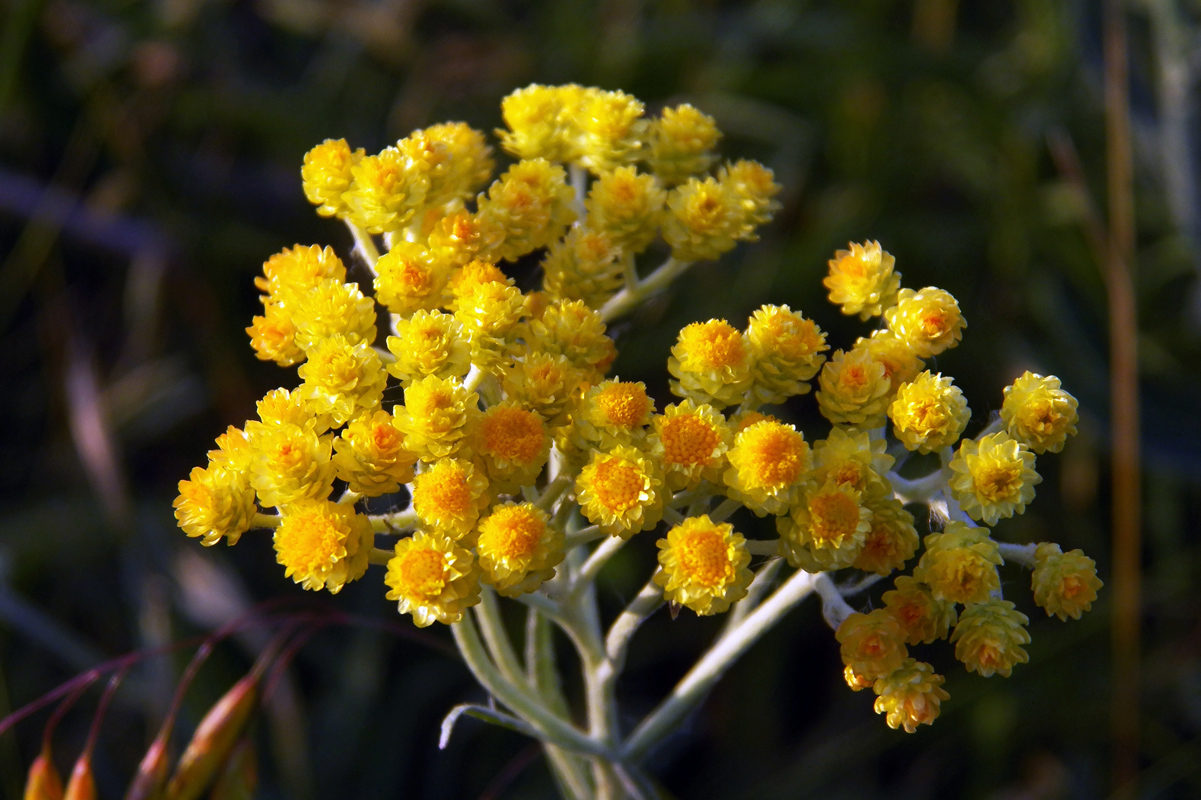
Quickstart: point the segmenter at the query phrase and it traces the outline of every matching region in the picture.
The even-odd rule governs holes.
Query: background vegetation
[[[1088,2],[918,0],[489,2],[485,0],[3,0],[0,16],[0,419],[0,717],[105,658],[201,635],[265,599],[302,592],[283,578],[265,541],[203,551],[174,527],[174,489],[224,428],[252,416],[254,399],[295,377],[254,359],[243,332],[258,304],[251,280],[265,257],[292,243],[330,243],[347,255],[350,235],[312,212],[299,189],[302,153],[329,136],[375,151],[416,127],[459,118],[487,131],[499,125],[499,98],[520,85],[571,81],[630,91],[654,107],[686,100],[717,117],[726,155],[761,158],[785,185],[784,208],[759,242],[709,265],[614,331],[623,354],[614,372],[646,382],[661,405],[669,403],[664,360],[681,324],[717,316],[739,324],[762,302],[788,303],[812,316],[841,344],[862,332],[823,299],[824,262],[849,240],[880,239],[912,287],[936,285],[956,294],[970,324],[963,345],[937,361],[965,390],[979,427],[1023,368],[1058,375],[1081,402],[1080,434],[1060,456],[1039,459],[1046,480],[1027,515],[997,526],[1014,543],[1051,538],[1089,553],[1110,578],[1107,311],[1101,267],[1086,233],[1105,201],[1100,4]],[[1032,618],[1031,662],[1007,678],[982,679],[953,666],[947,645],[924,653],[947,678],[951,698],[936,725],[911,736],[888,730],[865,697],[844,688],[835,640],[810,602],[745,657],[652,764],[670,790],[685,798],[1098,798],[1109,793],[1110,593],[1078,624],[1047,620],[1029,599],[1026,575],[1010,571],[1011,595]],[[1135,159],[1145,511],[1141,796],[1175,798],[1201,795],[1201,543],[1201,311],[1196,84],[1201,7],[1193,0],[1142,0],[1128,4]],[[366,621],[397,619],[378,582],[369,579],[324,602],[364,621],[321,631],[300,654],[258,727],[262,797],[547,797],[551,779],[527,739],[463,722],[446,752],[436,750],[438,721],[453,703],[480,697],[465,668],[406,624],[386,631]],[[139,666],[106,717],[96,762],[102,796],[118,797],[161,717],[190,648]],[[633,712],[650,708],[715,632],[713,621],[659,615],[636,642],[621,696]],[[220,647],[188,695],[188,725],[243,673],[275,629],[265,624]],[[43,711],[0,739],[0,796],[17,798],[47,715]],[[615,608],[643,582],[654,555],[649,536],[614,565],[605,601]],[[67,719],[56,740],[65,770],[91,723],[95,691]],[[808,397],[788,409],[816,437],[825,431]]]

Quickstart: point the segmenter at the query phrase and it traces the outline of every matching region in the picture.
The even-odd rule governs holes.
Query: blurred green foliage
[[[1083,227],[1104,198],[1099,11],[1089,2],[915,0],[491,2],[484,0],[155,0],[5,0],[0,7],[0,411],[8,424],[0,449],[0,716],[102,659],[203,633],[264,598],[301,592],[282,578],[264,541],[202,553],[175,528],[169,502],[218,432],[251,416],[256,397],[294,378],[255,361],[242,333],[258,303],[250,280],[265,258],[287,244],[330,243],[346,255],[350,235],[304,203],[297,172],[305,150],[329,136],[372,150],[431,122],[461,119],[487,131],[499,126],[499,98],[520,85],[571,81],[627,90],[654,106],[687,100],[718,118],[727,157],[749,155],[769,163],[784,186],[784,208],[760,242],[697,269],[681,285],[617,327],[620,376],[645,380],[661,405],[670,402],[663,363],[681,324],[722,316],[738,325],[761,302],[788,303],[814,317],[839,347],[866,331],[826,303],[820,281],[832,252],[851,240],[880,239],[911,287],[937,285],[957,295],[970,325],[962,346],[937,360],[965,391],[980,427],[1022,369],[1057,374],[1081,402],[1081,432],[1060,457],[1043,459],[1039,500],[1025,516],[997,526],[1008,542],[1054,537],[1095,557],[1108,577],[1106,293]],[[887,729],[864,697],[844,688],[835,642],[810,603],[739,662],[698,716],[651,763],[669,790],[684,798],[1103,797],[1108,783],[1108,599],[1074,625],[1040,618],[1026,593],[1018,606],[1032,616],[1031,661],[1008,679],[981,679],[954,668],[947,647],[922,653],[949,676],[943,718],[912,737]],[[1201,795],[1201,606],[1192,588],[1201,577],[1201,292],[1198,288],[1196,89],[1172,96],[1165,78],[1201,33],[1197,3],[1145,1],[1131,5],[1146,478],[1143,797]],[[264,797],[455,797],[547,797],[550,777],[522,737],[463,721],[446,752],[436,750],[438,720],[454,703],[481,697],[464,668],[423,642],[363,625],[324,630],[303,650],[259,728]],[[139,666],[106,722],[97,764],[102,795],[118,796],[160,719],[189,650]],[[649,709],[715,633],[712,621],[661,616],[636,643],[621,695],[633,712]],[[272,631],[258,628],[221,647],[188,696],[188,725],[245,671]],[[0,742],[0,794],[15,799],[46,717],[43,711]],[[604,602],[613,610],[639,586],[654,555],[649,537],[616,560]],[[365,580],[327,603],[374,620],[396,618],[377,584]],[[64,770],[84,736],[96,698],[88,696],[57,736]],[[815,438],[826,430],[808,397],[786,409]],[[1069,181],[1048,143],[1076,152],[1084,182]],[[1008,571],[1017,598],[1029,576]]]

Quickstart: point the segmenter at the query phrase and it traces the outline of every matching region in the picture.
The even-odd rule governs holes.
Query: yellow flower
[[[825,335],[814,322],[785,306],[764,305],[753,314],[749,322],[746,334],[753,358],[754,394],[762,403],[773,404],[781,403],[789,396],[804,394],[810,391],[809,381],[815,376],[825,360],[824,351],[830,349],[825,342]]]
[[[1005,388],[1001,416],[1009,434],[1036,453],[1060,452],[1068,436],[1075,435],[1078,419],[1076,398],[1061,388],[1061,381],[1055,376],[1046,377],[1027,371],[1011,385]]]
[[[916,552],[920,543],[914,524],[914,518],[892,494],[867,493],[862,502],[871,513],[871,526],[865,537],[863,548],[852,564],[855,568],[885,576],[896,570],[903,568]]]
[[[640,253],[655,239],[662,216],[667,194],[655,176],[639,172],[631,165],[603,173],[591,184],[585,205],[588,213],[588,226],[606,234],[612,243],[628,256]]]
[[[292,424],[313,429],[318,434],[326,433],[332,423],[328,415],[316,414],[314,408],[304,398],[299,388],[290,391],[282,387],[267,393],[256,405],[257,413],[261,424],[251,423],[247,424],[247,434],[254,438],[253,434],[264,425]]]
[[[466,375],[470,368],[470,349],[467,337],[460,324],[452,315],[439,311],[418,311],[406,319],[396,318],[394,324],[396,335],[387,337],[387,348],[395,357],[395,361],[387,366],[387,371],[399,379],[406,388],[413,382],[429,376],[445,379],[460,378]]]
[[[529,352],[505,368],[502,377],[502,386],[506,396],[522,406],[538,413],[550,429],[567,422],[567,415],[574,407],[577,399],[576,392],[582,380],[578,369],[563,355],[554,355],[542,352]]]
[[[661,117],[652,122],[650,128],[650,155],[648,161],[655,174],[668,185],[675,185],[683,182],[694,175],[707,172],[716,159],[713,149],[721,135],[713,118],[701,112],[689,104],[682,104],[674,108],[664,108]]]
[[[549,456],[550,438],[545,429],[542,418],[534,411],[526,409],[510,400],[490,407],[481,416],[473,434],[472,451],[477,458],[482,460],[491,480],[499,485],[513,488],[533,485]]]
[[[217,449],[207,453],[210,462],[234,471],[248,474],[253,456],[253,449],[250,444],[249,438],[243,430],[231,425],[227,429],[225,433],[219,435],[216,439]]]
[[[356,580],[365,574],[375,536],[367,518],[355,512],[352,506],[321,500],[303,500],[283,506],[281,522],[275,530],[273,540],[278,562],[285,567],[285,575],[308,590],[328,589],[332,594],[337,594],[346,583]]]
[[[637,158],[649,123],[642,118],[643,104],[636,98],[624,92],[586,89],[578,110],[573,116],[580,133],[578,162],[597,175],[604,172],[630,163]]]
[[[882,329],[874,331],[870,337],[857,339],[854,350],[865,350],[870,356],[884,367],[884,373],[890,384],[890,396],[898,390],[901,385],[914,379],[923,368],[924,363],[910,347],[889,330]]]
[[[667,487],[673,491],[695,486],[703,479],[719,484],[726,461],[726,454],[731,444],[732,434],[723,416],[716,409],[706,404],[697,405],[687,399],[678,404],[666,406],[663,414],[652,418],[653,431],[650,442],[651,452],[663,467]]]
[[[459,546],[440,533],[417,532],[412,537],[401,539],[395,546],[394,554],[388,563],[384,581],[388,587],[387,599],[397,600],[399,613],[412,615],[414,624],[424,628],[436,621],[449,625],[460,621],[465,610],[479,602],[479,571],[471,552]]]
[[[831,360],[826,362],[819,375],[820,390],[815,393],[821,413],[834,425],[849,425],[865,429],[880,427],[885,421],[891,386],[883,364],[873,358],[865,348],[855,347],[848,353],[837,349]]]
[[[581,301],[567,301],[548,306],[541,315],[530,321],[529,330],[533,345],[531,349],[553,355],[564,355],[580,370],[588,376],[600,376],[606,372],[616,355],[616,349],[612,339],[605,335],[606,327],[598,312]]]
[[[243,533],[250,528],[252,519],[257,511],[254,500],[255,496],[244,473],[220,463],[210,463],[207,468],[194,467],[187,480],[180,481],[178,485],[179,496],[174,500],[175,516],[180,526],[189,537],[200,537],[202,546],[212,546],[224,537],[229,545],[235,544]]]
[[[753,241],[757,239],[756,228],[770,221],[774,212],[780,208],[780,203],[774,199],[782,187],[775,183],[772,171],[758,162],[747,160],[740,160],[719,169],[718,181],[732,194],[740,212],[740,228],[737,238],[744,241]]]
[[[829,273],[822,283],[829,289],[830,302],[840,306],[843,313],[848,315],[858,314],[862,321],[880,315],[896,303],[901,277],[899,273],[894,272],[895,258],[883,250],[877,241],[868,241],[863,244],[849,243],[849,250],[838,250],[828,263]]]
[[[415,243],[402,241],[395,244],[389,252],[380,257],[376,264],[376,276],[373,281],[377,300],[394,313],[405,317],[419,310],[431,310],[440,307],[444,300],[443,292],[450,274],[448,264],[436,262],[425,248]]]
[[[923,358],[940,354],[945,350],[956,346],[962,337],[962,331],[967,326],[955,298],[947,292],[933,287],[927,287],[919,291],[903,288],[899,293],[896,305],[884,312],[888,328],[910,347],[918,356]]]
[[[489,515],[480,521],[478,541],[476,547],[483,580],[494,587],[503,596],[514,597],[534,591],[544,582],[555,577],[555,568],[565,557],[563,532],[548,523],[548,514],[530,503],[507,503],[493,509]]]
[[[474,292],[477,286],[487,283],[498,283],[513,286],[515,282],[493,263],[485,260],[476,259],[468,262],[452,272],[447,287],[449,297],[445,307],[452,311],[457,309],[459,302]]]
[[[908,383],[902,385],[888,409],[888,416],[893,422],[895,435],[909,450],[930,453],[952,445],[959,439],[970,418],[970,412],[961,390],[953,384],[952,379],[933,374],[927,370]]]
[[[653,528],[662,517],[662,479],[652,462],[634,447],[619,446],[609,453],[593,450],[587,463],[580,472],[575,485],[577,500],[585,517],[609,535],[628,538],[635,533]]]
[[[1068,616],[1078,620],[1083,612],[1089,609],[1103,583],[1097,576],[1095,562],[1078,549],[1063,553],[1058,545],[1051,543],[1042,543],[1036,548],[1032,584],[1035,602],[1046,611],[1048,616],[1054,615],[1065,621]]]
[[[309,359],[299,367],[299,374],[304,382],[297,390],[302,398],[309,403],[317,415],[329,415],[338,426],[366,412],[374,411],[379,406],[388,377],[379,356],[371,345],[362,341],[352,345],[343,335],[335,334],[315,344],[309,351]]]
[[[958,521],[949,522],[942,533],[932,533],[925,538],[926,550],[914,572],[914,578],[928,585],[934,598],[955,603],[984,603],[1000,585],[997,567],[1003,562],[996,544],[988,535],[988,529],[975,527]]]
[[[731,497],[738,499],[759,516],[784,513],[789,505],[799,500],[803,483],[812,468],[812,454],[801,433],[792,426],[771,420],[763,420],[744,429],[736,436],[734,444],[727,455],[730,466],[722,476]]]
[[[654,574],[653,581],[663,588],[666,601],[687,607],[702,616],[725,612],[731,605],[744,597],[753,576],[748,567],[751,558],[742,535],[733,531],[732,525],[712,522],[707,515],[687,518],[680,524],[671,528],[665,537],[657,542],[659,563],[662,569]]]
[[[450,203],[471,198],[492,174],[495,165],[483,134],[462,122],[437,124],[422,130],[416,130],[396,145],[410,161],[425,173],[428,187],[424,203],[430,207],[443,207]]]
[[[1034,486],[1043,480],[1034,467],[1035,457],[1024,444],[1014,440],[1004,431],[983,438],[979,442],[965,438],[948,466],[954,473],[948,482],[952,495],[966,513],[974,519],[993,525],[1000,519],[1023,513],[1026,505],[1036,496]]]
[[[402,229],[410,223],[424,203],[429,186],[429,178],[417,163],[411,162],[397,147],[388,147],[378,154],[361,158],[352,168],[353,182],[343,198],[348,208],[348,216],[354,224],[374,234]]]
[[[886,608],[894,615],[905,633],[907,643],[911,645],[922,643],[928,644],[947,637],[957,618],[955,603],[936,598],[927,586],[911,576],[899,576],[894,583],[894,589],[884,593],[882,599]]]
[[[617,444],[640,445],[646,436],[646,427],[655,411],[654,401],[647,395],[644,383],[608,380],[588,389],[573,414],[574,422],[569,434],[571,446],[583,452],[591,448],[609,450]]]
[[[873,707],[877,713],[886,715],[886,721],[891,729],[903,728],[907,733],[914,733],[920,724],[932,724],[939,714],[941,701],[949,698],[949,694],[941,687],[944,681],[943,676],[936,674],[930,664],[907,658],[898,669],[877,681],[873,687],[878,697]]]
[[[475,284],[458,302],[454,315],[468,335],[473,364],[489,368],[501,359],[508,345],[520,330],[518,324],[526,313],[525,297],[519,289],[506,283],[486,282]]]
[[[849,486],[828,481],[820,486],[813,484],[792,507],[789,515],[777,517],[777,529],[780,535],[779,550],[792,566],[811,572],[830,571],[850,566],[861,552],[871,525],[872,512],[861,502],[861,494]]]
[[[412,507],[425,525],[448,535],[457,540],[462,539],[472,533],[480,514],[488,505],[491,499],[487,477],[469,461],[444,457],[414,477],[412,488]]]
[[[555,300],[580,300],[598,309],[622,287],[624,279],[620,248],[611,242],[607,234],[589,227],[579,226],[571,228],[564,238],[551,244],[541,264],[544,273],[543,286],[548,296]]]
[[[577,85],[552,87],[532,84],[505,97],[501,103],[502,118],[510,130],[496,130],[505,150],[521,159],[545,158],[550,161],[569,162],[578,158],[578,131],[571,117],[585,90]]]
[[[255,286],[275,299],[271,302],[289,302],[328,279],[333,279],[340,283],[346,279],[345,265],[331,248],[312,245],[307,247],[296,245],[272,256],[263,264],[263,276],[255,278]]]
[[[686,262],[715,259],[732,249],[743,232],[744,214],[738,198],[729,187],[710,177],[701,180],[694,177],[667,193],[667,212],[662,221],[662,234],[676,260]]]
[[[334,440],[333,462],[337,468],[337,477],[347,482],[349,489],[369,497],[374,497],[399,491],[399,486],[413,480],[413,466],[417,457],[403,447],[403,434],[394,426],[392,416],[382,409],[370,414],[364,414],[353,420],[341,433],[340,438]]]
[[[1028,662],[1028,656],[1021,645],[1030,643],[1030,637],[1024,626],[1030,621],[1025,615],[1016,611],[1013,602],[999,600],[990,601],[968,606],[960,616],[949,641],[956,644],[955,656],[971,671],[987,678],[996,673],[1009,678],[1014,665]]]
[[[866,431],[849,431],[835,427],[830,432],[826,439],[815,442],[814,449],[817,464],[814,477],[819,483],[829,480],[842,484],[869,495],[892,494],[885,477],[894,463],[894,458],[886,453],[887,443],[883,438],[873,440]]]
[[[332,436],[320,436],[311,428],[288,423],[268,425],[248,426],[254,453],[251,469],[250,482],[263,506],[278,506],[306,499],[320,500],[328,496],[331,491],[336,469],[331,460]]]
[[[471,262],[488,243],[485,239],[484,229],[476,215],[464,209],[460,208],[441,217],[432,227],[428,236],[428,249],[435,262],[461,266]]]
[[[254,316],[250,327],[245,329],[250,339],[257,358],[266,361],[273,361],[281,366],[290,366],[305,359],[305,354],[295,343],[296,328],[292,321],[290,309],[276,302],[266,302],[263,316]]]
[[[834,636],[841,646],[841,655],[844,663],[857,677],[871,681],[887,676],[899,668],[908,656],[904,633],[894,616],[885,609],[875,609],[868,614],[852,613],[839,627]]]
[[[352,151],[345,139],[334,140],[326,139],[323,143],[311,149],[305,154],[301,171],[304,193],[309,202],[318,207],[317,213],[322,216],[345,215],[346,207],[341,195],[350,188],[353,167],[364,155],[364,149]]]
[[[709,403],[718,408],[740,403],[753,384],[753,355],[745,336],[724,320],[712,320],[702,323],[691,323],[681,330],[668,362],[668,371],[679,380],[671,382],[672,392],[700,403]]]
[[[468,430],[467,423],[478,415],[478,396],[473,392],[469,392],[456,381],[430,375],[414,381],[404,390],[405,405],[393,409],[396,426],[405,434],[405,447],[419,456],[422,461],[432,461],[446,457],[458,451]]]
[[[478,213],[485,225],[495,225],[503,231],[503,239],[494,251],[497,259],[512,261],[561,237],[567,227],[576,217],[571,205],[575,195],[567,182],[565,170],[540,158],[519,161],[489,187],[487,196],[479,195]]]
[[[376,336],[376,314],[373,300],[363,295],[357,284],[341,282],[335,279],[325,279],[303,294],[298,296],[293,307],[293,322],[296,328],[295,341],[306,352],[319,342],[335,334],[343,334],[352,344],[362,341],[372,344]]]

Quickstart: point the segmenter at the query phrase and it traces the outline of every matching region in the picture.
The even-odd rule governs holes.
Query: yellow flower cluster
[[[1006,390],[1000,420],[975,439],[963,438],[971,412],[951,378],[925,370],[925,361],[957,345],[966,326],[955,297],[938,288],[902,288],[893,257],[876,242],[852,244],[829,261],[829,298],[848,315],[882,319],[882,328],[827,357],[826,335],[813,320],[785,305],[763,305],[741,330],[723,319],[685,325],[666,361],[676,402],[661,408],[643,383],[606,377],[617,351],[605,325],[678,277],[691,262],[719,257],[771,218],[778,188],[769,169],[748,160],[717,166],[715,120],[685,104],[648,119],[640,101],[620,91],[533,85],[503,100],[500,145],[518,160],[493,181],[493,158],[483,134],[457,122],[422,129],[371,156],[330,139],[305,155],[303,190],[320,214],[345,220],[372,285],[365,294],[330,248],[295,246],[270,257],[256,281],[265,309],[247,330],[257,356],[297,370],[298,386],[272,391],[259,403],[257,418],[220,436],[208,462],[180,483],[175,513],[183,530],[206,545],[236,542],[250,527],[273,529],[277,560],[301,587],[334,592],[365,574],[369,563],[386,565],[386,596],[419,625],[456,623],[490,592],[517,599],[536,591],[570,603],[579,579],[635,533],[659,530],[658,565],[648,586],[674,606],[711,616],[754,596],[755,557],[812,573],[857,570],[886,578],[908,567],[871,614],[835,614],[847,681],[855,690],[871,686],[889,726],[910,731],[935,719],[946,694],[929,664],[909,658],[908,647],[949,638],[969,670],[1005,674],[1024,659],[1025,618],[999,597],[1003,547],[968,518],[992,524],[1025,510],[1039,481],[1034,454],[1059,451],[1077,424],[1076,403],[1055,378],[1026,373]],[[1099,586],[1091,560],[1047,543],[1038,548],[1033,581],[1036,603],[1061,618],[1089,608]],[[807,436],[774,407],[812,391],[818,408],[832,426],[824,438]],[[749,542],[726,521],[738,507],[774,519],[778,540]],[[533,254],[542,263],[542,285],[531,292],[518,287],[504,264]],[[944,467],[921,479],[902,478],[897,470],[911,451],[940,454]],[[953,520],[921,539],[907,504],[925,502]],[[566,559],[567,550],[605,538],[592,561]],[[657,238],[671,255],[657,269],[644,262]]]

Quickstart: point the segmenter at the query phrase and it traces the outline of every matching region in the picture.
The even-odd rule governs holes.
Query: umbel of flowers
[[[946,693],[930,665],[910,657],[908,648],[948,638],[967,669],[988,677],[1026,661],[1027,618],[1002,596],[999,570],[1007,561],[1033,568],[1033,600],[1050,615],[1080,617],[1100,588],[1092,559],[1049,543],[1018,545],[994,537],[993,525],[1024,511],[1040,481],[1035,456],[1058,452],[1077,428],[1076,400],[1053,378],[1027,372],[1006,389],[1000,413],[973,438],[963,438],[973,416],[953,378],[928,370],[926,361],[958,345],[967,324],[955,298],[941,288],[904,288],[891,256],[873,241],[836,252],[824,281],[832,303],[876,328],[833,353],[816,322],[785,305],[761,307],[741,328],[719,319],[686,325],[665,360],[676,402],[660,407],[642,385],[607,375],[617,350],[605,327],[702,260],[714,259],[755,235],[777,207],[772,172],[753,160],[718,164],[715,120],[686,104],[649,118],[641,101],[619,91],[533,85],[504,98],[500,144],[516,160],[495,179],[493,152],[484,135],[459,122],[421,129],[374,155],[328,139],[303,158],[303,190],[320,214],[346,221],[369,285],[350,281],[344,261],[329,247],[296,245],[268,258],[256,280],[264,309],[247,330],[257,357],[297,369],[299,380],[262,398],[256,419],[222,433],[207,462],[180,483],[175,513],[184,532],[205,544],[234,543],[250,528],[271,530],[279,564],[304,589],[336,591],[384,565],[382,592],[418,625],[448,624],[475,675],[506,710],[487,712],[543,739],[561,788],[568,796],[611,796],[643,780],[635,765],[751,643],[805,595],[816,592],[842,646],[847,682],[854,689],[872,688],[889,726],[910,731],[935,719]],[[663,603],[704,615],[731,613],[726,631],[669,698],[630,733],[619,728],[613,689],[633,630]],[[659,553],[644,590],[602,631],[591,587],[606,561],[633,536],[656,536]],[[579,650],[589,697],[586,723],[576,724],[544,667],[554,661],[548,624],[561,626]],[[527,605],[531,621],[524,665],[499,620],[497,594]],[[832,427],[807,434],[788,422],[785,400],[809,393]],[[748,540],[725,520],[739,507],[774,519],[779,538]],[[879,609],[855,614],[845,599],[883,577],[894,581]],[[540,258],[541,288],[524,292],[505,271],[509,264]],[[897,473],[910,453],[939,453],[942,465],[922,478]],[[921,542],[911,505],[928,505],[937,524]]]

